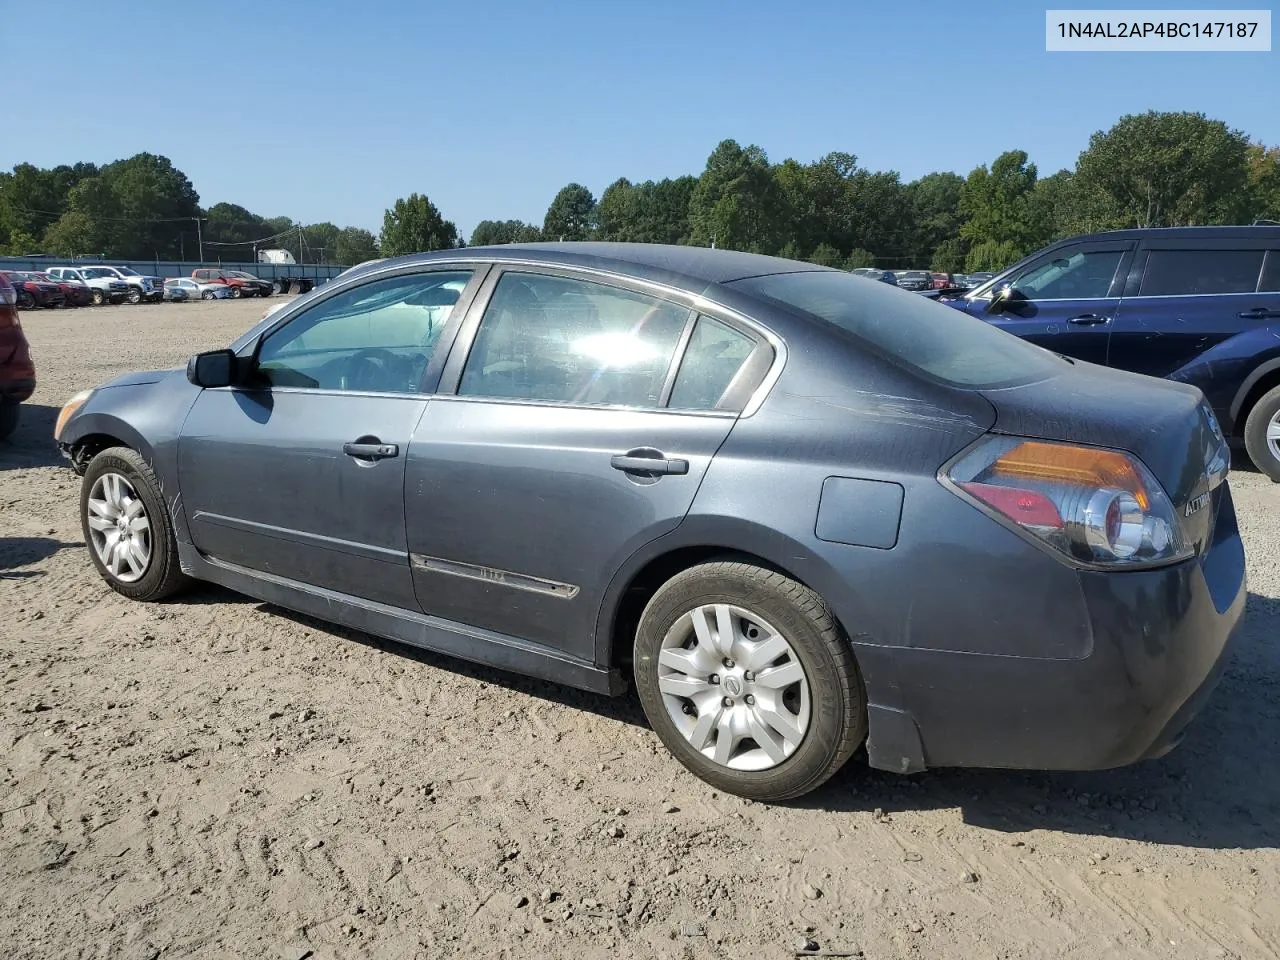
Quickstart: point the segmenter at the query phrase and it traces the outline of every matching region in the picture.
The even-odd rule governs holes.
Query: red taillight
[[[1061,529],[1064,523],[1057,508],[1049,497],[1035,491],[1013,487],[1004,487],[978,482],[960,482],[959,487],[1000,512],[1017,523],[1050,529]]]
[[[1125,452],[1066,443],[990,435],[958,460],[941,479],[989,514],[1032,536],[1036,542],[1084,563],[1110,567],[1171,562],[1191,556],[1176,514],[1161,485],[1138,460]]]

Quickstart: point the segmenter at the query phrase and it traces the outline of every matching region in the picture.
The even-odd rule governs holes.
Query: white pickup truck
[[[130,299],[134,289],[106,267],[53,267],[45,271],[51,278],[80,281],[90,288],[94,304],[99,305],[107,302],[115,304]]]
[[[129,288],[128,302],[132,303],[147,302],[160,302],[164,297],[164,278],[140,274],[127,267],[97,266],[92,269],[105,271],[111,276],[127,284]]]

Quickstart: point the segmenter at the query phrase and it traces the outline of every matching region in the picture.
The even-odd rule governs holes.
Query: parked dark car
[[[1273,480],[1280,481],[1280,226],[1196,227],[1118,231],[1075,237],[1046,247],[950,303],[1033,342],[1078,359],[1194,385],[1203,391],[1229,439],[1245,446],[1253,463]]]
[[[62,290],[57,282],[34,272],[22,271],[6,271],[8,279],[16,291],[18,306],[23,309],[38,308],[54,308],[62,305],[64,301]]]
[[[18,425],[21,403],[30,398],[36,386],[35,370],[17,308],[17,291],[7,273],[0,272],[0,440],[7,438]]]
[[[93,306],[93,298],[91,289],[85,284],[77,280],[50,276],[44,273],[36,273],[31,275],[42,281],[55,284],[62,294],[64,306],[71,307]]]
[[[925,271],[897,271],[897,285],[905,290],[914,291],[922,291],[932,289],[933,283],[931,274]]]
[[[904,772],[949,765],[1093,769],[1165,753],[1215,685],[1245,602],[1244,554],[1227,479],[1227,448],[1198,389],[1064,359],[917,295],[807,263],[690,246],[569,243],[473,248],[412,255],[354,270],[272,313],[226,349],[198,354],[181,370],[127,374],[67,402],[55,439],[82,478],[80,509],[89,558],[113,590],[141,601],[164,598],[192,577],[387,638],[598,692],[620,693],[631,678],[656,734],[689,769],[724,791],[771,801],[812,791],[865,743],[872,766]]]

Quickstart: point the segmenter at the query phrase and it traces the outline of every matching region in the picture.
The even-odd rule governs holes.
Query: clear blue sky
[[[0,99],[0,169],[26,160],[45,167],[82,160],[104,163],[145,150],[167,156],[191,178],[205,206],[230,200],[261,214],[379,229],[384,208],[411,191],[425,192],[467,237],[478,220],[518,218],[539,223],[557,189],[574,180],[598,194],[619,175],[638,180],[700,172],[712,147],[726,137],[761,145],[772,159],[812,160],[833,149],[852,152],[869,168],[898,170],[905,181],[935,170],[966,172],[1009,148],[1025,148],[1044,174],[1072,164],[1092,133],[1127,113],[1150,109],[1201,111],[1270,144],[1280,144],[1280,53],[1045,53],[1045,5],[1016,0],[899,3],[813,2],[509,2],[275,0],[256,4],[190,4],[64,0],[53,9],[14,0],[3,13],[5,95]],[[1200,2],[1200,9],[1251,6]]]

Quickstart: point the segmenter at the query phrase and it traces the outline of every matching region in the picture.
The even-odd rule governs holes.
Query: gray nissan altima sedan
[[[862,745],[872,766],[902,772],[952,765],[1053,769],[1103,769],[1166,753],[1215,685],[1246,600],[1244,554],[1227,480],[1228,447],[1198,389],[1072,361],[911,293],[840,271],[770,257],[690,247],[581,243],[448,250],[364,264],[268,316],[228,348],[195,355],[184,370],[132,373],[70,399],[56,425],[57,442],[83,480],[79,506],[90,559],[114,591],[153,602],[198,579],[385,638],[594,691],[620,694],[631,680],[657,735],[688,769],[722,790],[765,801],[796,797],[822,784]]]

